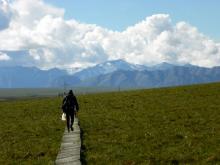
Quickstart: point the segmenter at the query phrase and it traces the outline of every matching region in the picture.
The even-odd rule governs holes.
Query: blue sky
[[[198,28],[200,32],[201,32],[215,40],[220,42],[220,31],[219,33],[220,25],[219,17],[220,15],[220,9],[219,11],[220,1],[218,0],[174,0],[135,0],[113,0],[109,1],[99,0],[44,0],[47,2],[58,7],[64,8],[66,12],[64,18],[69,19],[73,18],[81,22],[88,23],[96,24],[109,29],[114,30],[121,31],[125,29],[129,26],[131,26],[154,14],[165,13],[170,15],[174,23],[181,21],[185,21]]]

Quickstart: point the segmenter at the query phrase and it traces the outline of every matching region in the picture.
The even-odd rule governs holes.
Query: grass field
[[[60,143],[64,129],[64,123],[60,119],[60,99],[45,98],[43,99],[34,99],[11,101],[6,101],[0,102],[0,165],[15,164],[53,164],[56,157],[59,149]]]
[[[83,128],[83,141],[85,161],[89,164],[180,164],[220,164],[220,84],[199,85],[183,87],[144,90],[128,92],[99,94],[83,96],[79,97],[81,109],[79,116],[82,130]]]
[[[84,95],[78,96],[80,111],[79,115],[81,127],[83,132],[83,160],[89,164],[111,164],[115,165],[120,164],[130,165],[137,164],[220,164],[220,83],[215,84],[199,85],[183,87],[142,90],[137,91],[104,93]],[[0,102],[0,164],[53,164],[58,151],[65,124],[60,119],[60,98],[41,98],[33,99],[6,101]]]

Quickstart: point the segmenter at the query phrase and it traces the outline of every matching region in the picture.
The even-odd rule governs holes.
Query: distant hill
[[[62,76],[67,76],[67,72],[63,70],[57,69],[45,70],[41,70],[37,68],[33,67],[25,67],[17,66],[15,67],[0,67],[0,88],[30,88],[47,87],[51,87],[51,84],[53,84],[55,79]]]
[[[189,64],[180,66],[167,63],[163,63],[156,65],[152,66],[148,66],[131,64],[125,61],[121,60],[116,60],[114,61],[108,61],[104,63],[99,64],[95,66],[84,69],[70,75],[67,71],[58,69],[45,70],[41,70],[37,68],[33,67],[0,67],[0,88],[26,88],[59,87],[67,86],[78,87],[105,87],[138,88],[149,88],[156,87],[173,86],[193,84],[215,82],[220,81],[220,67],[209,68],[205,68],[192,65]]]
[[[211,69],[198,67],[176,66],[174,67],[169,69],[163,70],[154,70],[148,71],[150,70],[138,71],[118,71],[96,77],[97,78],[90,79],[84,82],[83,85],[92,86],[104,86],[119,87],[119,86],[127,88],[148,88],[155,87],[174,86],[192,84],[206,83],[211,82],[215,82],[220,81],[220,67],[213,68]]]

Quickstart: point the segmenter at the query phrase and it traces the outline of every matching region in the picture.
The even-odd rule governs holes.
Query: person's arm
[[[64,113],[65,106],[64,108],[64,105],[67,98],[65,97],[62,102],[62,107],[61,108]]]
[[[79,111],[79,107],[76,97],[74,95],[74,100],[77,112]]]

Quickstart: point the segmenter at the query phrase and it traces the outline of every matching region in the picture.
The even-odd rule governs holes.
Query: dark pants
[[[66,114],[67,127],[68,131],[73,125],[74,121],[74,113],[69,113],[71,114],[67,113]]]

